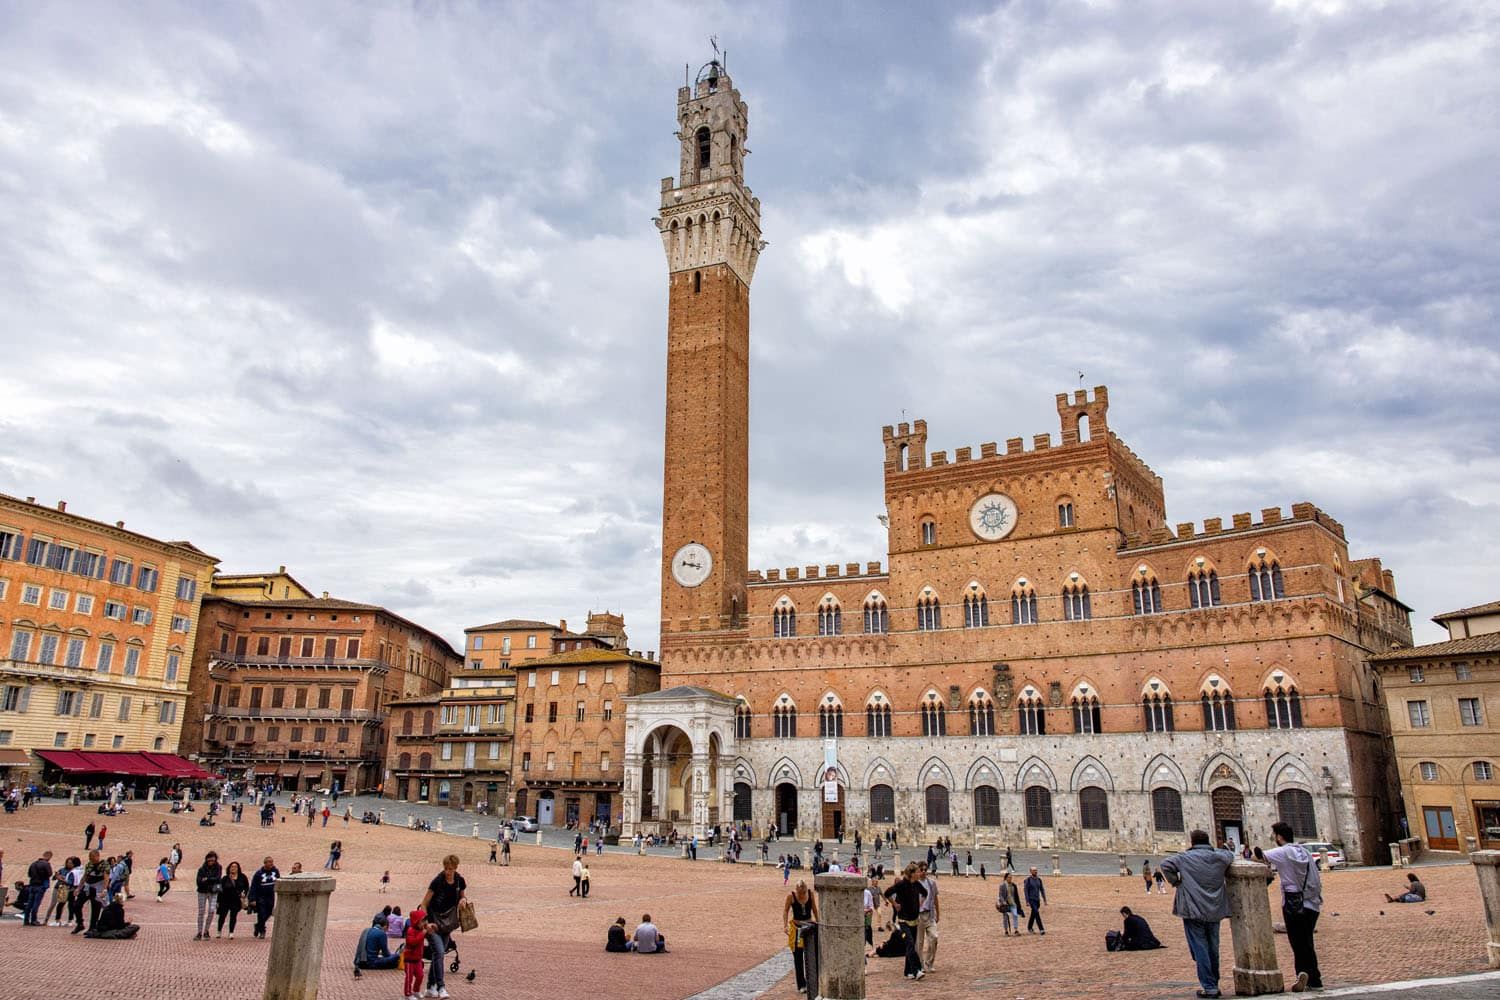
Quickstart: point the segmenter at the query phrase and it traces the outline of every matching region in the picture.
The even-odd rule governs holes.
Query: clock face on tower
[[[1009,535],[1016,525],[1018,514],[1017,506],[1011,498],[1001,493],[989,493],[979,498],[972,506],[970,512],[970,525],[975,535],[984,540],[991,541],[1002,539]]]
[[[688,588],[695,588],[704,582],[712,571],[712,557],[708,548],[701,543],[690,542],[677,550],[672,559],[671,571],[674,579],[682,586]]]

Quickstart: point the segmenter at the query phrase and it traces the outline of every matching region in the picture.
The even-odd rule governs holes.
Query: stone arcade
[[[1233,842],[1264,842],[1274,818],[1290,821],[1301,837],[1342,841],[1352,860],[1372,859],[1395,817],[1383,706],[1368,654],[1411,643],[1407,613],[1379,559],[1351,558],[1342,524],[1309,503],[1169,526],[1162,480],[1110,428],[1107,389],[1056,396],[1060,433],[929,453],[924,420],[883,429],[888,562],[831,562],[763,571],[748,569],[749,288],[760,249],[759,204],[742,179],[749,110],[716,61],[678,94],[680,177],[663,180],[660,228],[670,272],[662,560],[662,691],[627,699],[623,832],[676,828],[696,832],[733,820],[813,837],[896,828],[908,842],[949,834],[957,843],[1141,852],[1177,847],[1195,825]],[[824,796],[825,752],[835,752],[837,786]]]

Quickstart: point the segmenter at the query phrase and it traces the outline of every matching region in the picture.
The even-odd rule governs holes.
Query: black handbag
[[[1298,892],[1284,892],[1284,909],[1287,914],[1299,916],[1304,913],[1304,895],[1307,883],[1310,878],[1312,862],[1309,862],[1305,870],[1304,877]]]

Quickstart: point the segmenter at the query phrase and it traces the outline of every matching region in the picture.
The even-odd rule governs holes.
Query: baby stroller
[[[441,961],[446,957],[451,956],[448,967],[448,973],[458,973],[461,963],[457,944],[452,933],[441,936],[445,946],[445,956],[438,956],[433,953],[434,949],[429,944],[425,951],[425,956],[428,961]]]

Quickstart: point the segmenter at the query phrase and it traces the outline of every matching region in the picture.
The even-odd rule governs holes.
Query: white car
[[[534,817],[524,816],[516,816],[511,820],[509,825],[516,831],[522,833],[530,833],[539,831],[539,825]]]
[[[1320,870],[1325,868],[1330,869],[1344,868],[1348,865],[1341,850],[1328,842],[1305,842],[1301,845],[1314,855]]]

